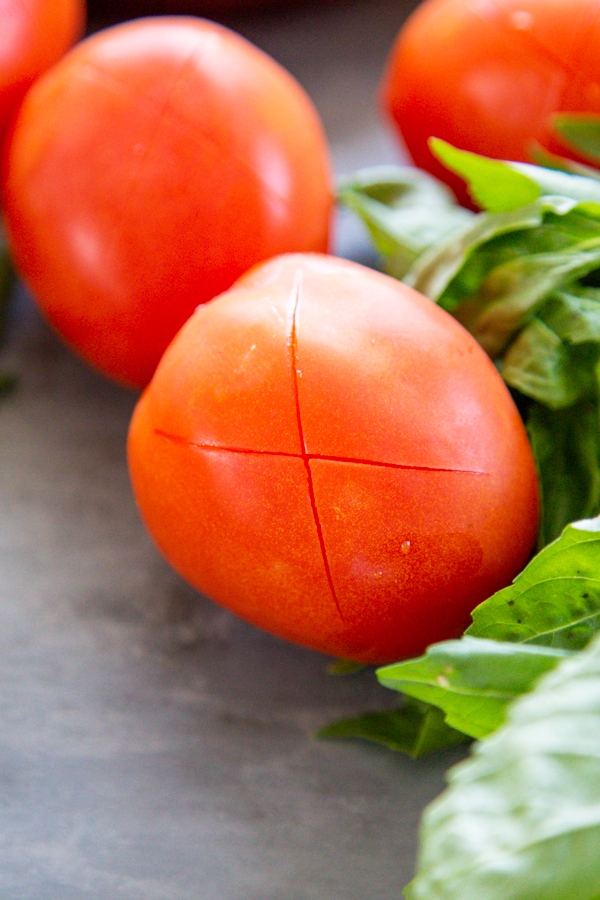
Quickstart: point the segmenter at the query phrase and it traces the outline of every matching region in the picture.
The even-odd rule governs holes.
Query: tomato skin
[[[451,185],[463,201],[467,196],[461,181],[449,175],[430,153],[426,143],[430,136],[440,137],[459,147],[495,158],[530,161],[534,141],[561,155],[573,156],[553,133],[551,117],[556,112],[600,113],[600,6],[596,0],[426,0],[405,23],[392,50],[381,90],[384,105],[415,163]]]
[[[470,335],[444,311],[400,282],[353,263],[317,255],[291,253],[254,268],[228,292],[196,311],[170,346],[134,412],[128,442],[131,477],[141,514],[157,545],[180,574],[208,596],[264,629],[319,651],[363,662],[386,662],[420,653],[430,642],[456,636],[468,625],[470,609],[519,573],[530,553],[537,529],[538,495],[535,467],[521,419],[494,366]]]
[[[222,292],[250,266],[281,251],[327,250],[332,200],[328,154],[320,122],[305,92],[279,65],[240,36],[212,22],[183,16],[138,20],[108,29],[82,42],[30,90],[15,121],[3,166],[3,201],[10,243],[17,265],[48,318],[73,348],[100,370],[127,385],[145,386],[166,346],[197,305]]]
[[[0,0],[0,113],[0,132],[4,128],[11,112],[27,89],[39,75],[56,62],[83,33],[85,22],[85,0]]]

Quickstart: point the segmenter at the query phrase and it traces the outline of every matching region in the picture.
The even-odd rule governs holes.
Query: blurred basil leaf
[[[421,827],[417,875],[404,892],[405,900],[598,900],[600,893],[600,665],[600,644],[597,639],[587,650],[562,661],[555,670],[542,678],[536,688],[510,706],[506,724],[492,736],[475,745],[471,758],[450,770],[447,790],[425,810]]]
[[[598,180],[600,180],[600,171],[584,164],[550,152],[535,142],[531,149],[531,156],[532,162],[541,167],[549,168]]]
[[[328,663],[327,668],[327,673],[334,676],[342,677],[355,675],[363,671],[367,668],[366,664],[361,663],[354,661],[341,658],[337,658]]]
[[[553,116],[553,125],[564,140],[574,148],[588,157],[596,163],[600,163],[600,117],[596,116],[570,113],[560,113]]]
[[[541,190],[534,180],[519,172],[503,161],[492,159],[459,149],[438,138],[430,138],[429,145],[431,152],[450,170],[461,177],[467,182],[470,195],[481,208],[493,213],[512,211],[532,203],[540,196]]]
[[[378,167],[362,171],[341,181],[338,188],[339,198],[344,205],[358,214],[369,232],[375,246],[386,258],[386,270],[397,278],[402,278],[410,266],[425,249],[439,241],[471,218],[473,214],[457,206],[451,192],[440,182],[417,169],[410,167]]]
[[[466,741],[467,736],[446,724],[444,713],[436,707],[415,699],[406,699],[401,708],[396,710],[366,714],[359,717],[344,719],[323,728],[317,733],[317,737],[326,738],[355,738],[367,740],[384,746],[394,751],[404,753],[412,758],[417,758],[434,751]]]

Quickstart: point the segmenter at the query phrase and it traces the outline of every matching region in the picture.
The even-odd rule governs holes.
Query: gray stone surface
[[[377,687],[371,674],[339,679],[326,674],[326,659],[258,632],[194,593],[162,562],[139,521],[128,484],[124,441],[135,398],[84,367],[53,335],[21,291],[0,363],[20,372],[19,388],[0,408],[0,896],[16,900],[348,900],[394,900],[412,873],[420,809],[441,789],[444,771],[460,750],[413,762],[367,744],[315,741],[314,729],[339,717],[394,704],[393,694]],[[240,23],[248,36],[277,56],[305,83],[321,110],[332,144],[337,170],[394,159],[397,151],[379,122],[372,99],[388,47],[407,7],[376,0],[305,9]],[[356,258],[368,255],[360,231],[342,218],[337,246]]]

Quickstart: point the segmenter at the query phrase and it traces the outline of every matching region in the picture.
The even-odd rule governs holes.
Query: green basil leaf
[[[465,180],[470,194],[478,205],[489,212],[503,212],[517,209],[530,203],[542,195],[557,195],[591,204],[591,209],[600,203],[600,185],[597,180],[586,176],[524,163],[497,160],[459,149],[443,141],[433,138],[429,142],[432,152],[446,167]],[[597,149],[597,124],[595,136],[589,122],[581,118],[577,124],[575,118],[564,115],[556,118],[556,124],[566,137],[565,129],[580,141],[578,149],[582,149],[585,143],[588,148],[588,155],[594,155],[589,151]],[[600,216],[600,205],[595,213]]]
[[[429,142],[430,151],[450,170],[465,180],[471,197],[480,207],[492,213],[511,211],[532,203],[540,196],[540,188],[534,180],[510,167],[506,162],[481,156],[477,154],[459,149],[437,138],[432,138]]]
[[[513,583],[476,607],[472,614],[473,622],[465,634],[501,641],[523,642],[569,650],[578,650],[585,646],[600,627],[600,517],[576,522],[566,527],[561,536],[538,553]]]
[[[600,117],[580,114],[559,113],[553,117],[553,125],[567,143],[596,162],[600,164]]]
[[[474,746],[471,758],[450,770],[448,788],[424,813],[416,879],[404,890],[406,900],[593,900],[598,897],[600,882],[600,655],[600,643],[596,640],[587,650],[561,662],[554,671],[543,677],[535,689],[512,704],[504,727]]]
[[[546,209],[533,228],[528,227],[493,236],[483,244],[473,248],[456,274],[446,286],[442,294],[437,298],[437,302],[446,309],[453,311],[457,317],[468,318],[464,312],[471,306],[471,317],[478,313],[495,298],[488,296],[482,288],[486,278],[496,268],[517,260],[539,254],[580,251],[582,243],[589,248],[589,242],[600,239],[600,223],[582,215],[575,206],[572,210],[560,215]],[[496,216],[487,218],[497,220]]]
[[[507,384],[553,410],[570,406],[587,396],[594,396],[596,387],[595,370],[600,354],[600,348],[592,344],[575,348],[563,341],[559,335],[542,320],[535,317],[526,327],[520,331],[503,358],[501,373]]]
[[[538,544],[542,547],[559,536],[567,524],[582,518],[597,515],[600,511],[600,416],[596,402],[586,402],[567,409],[552,411],[534,403],[528,411],[527,429],[539,472],[542,502],[542,512]]]
[[[430,139],[430,147],[435,156],[448,168],[466,181],[469,191],[477,203],[489,212],[501,212],[517,209],[530,203],[542,195],[556,195],[590,204],[589,208],[590,214],[600,215],[600,185],[596,179],[525,163],[495,160],[459,149],[438,139]],[[585,139],[582,134],[584,128],[579,126],[579,140],[586,141],[590,149],[594,146],[588,127]],[[555,122],[563,129],[565,124],[559,116]],[[574,136],[578,127],[566,125]]]
[[[583,287],[577,284],[572,284],[567,289],[554,292],[541,312],[544,321],[563,341],[575,345],[586,343],[600,343],[600,289],[591,287]]]
[[[534,647],[469,637],[459,640],[447,641],[431,645],[424,656],[378,669],[377,676],[382,685],[435,705],[443,710],[448,725],[475,738],[481,738],[496,730],[504,721],[508,704],[522,693],[528,692],[542,675],[556,666],[558,662],[568,654],[564,651],[541,647]]]
[[[363,671],[367,668],[367,665],[356,661],[339,658],[331,661],[327,666],[327,673],[334,676],[342,677],[355,675]]]
[[[473,214],[457,205],[449,189],[430,175],[411,167],[377,167],[361,171],[341,181],[338,190],[339,200],[360,217],[369,232],[374,245],[386,258],[386,270],[400,279],[420,254],[472,218]]]
[[[576,201],[589,216],[600,217],[600,184],[597,178],[591,178],[580,175],[571,174],[526,163],[511,162],[506,164],[512,169],[536,183],[543,196],[558,196]]]
[[[407,699],[399,710],[367,714],[356,718],[345,719],[327,726],[318,732],[317,736],[323,738],[357,738],[367,740],[384,746],[394,751],[404,753],[414,759],[440,749],[464,742],[468,736],[448,726],[440,709],[418,700]]]
[[[523,231],[534,230],[534,244],[528,244],[527,255],[538,249],[545,250],[546,246],[539,247],[540,229],[547,214],[554,214],[562,217],[574,210],[577,205],[572,199],[545,197],[521,209],[505,213],[490,214],[482,213],[472,217],[466,224],[437,245],[422,253],[404,276],[404,281],[450,311],[456,308],[465,297],[465,290],[462,284],[455,296],[449,293],[451,283],[476,252],[493,240],[506,235],[506,242],[515,240],[519,243],[514,250],[505,243],[496,242],[491,249],[491,256],[483,267],[478,264],[476,279],[471,278],[472,290],[476,289],[480,281],[494,264],[520,257],[523,253]],[[594,224],[588,232],[592,238],[599,236]],[[567,247],[573,242],[567,241]],[[484,252],[490,252],[489,246]]]
[[[531,150],[531,158],[533,163],[538,166],[563,171],[569,174],[579,175],[597,180],[600,180],[600,171],[584,164],[552,153],[547,150],[537,143],[534,143]]]
[[[513,337],[526,323],[537,309],[552,292],[587,274],[600,266],[600,246],[585,250],[582,243],[571,249],[557,253],[541,253],[512,260],[493,269],[483,280],[479,286],[478,293],[483,300],[475,303],[469,321],[465,322],[465,317],[459,317],[492,358],[499,356]]]

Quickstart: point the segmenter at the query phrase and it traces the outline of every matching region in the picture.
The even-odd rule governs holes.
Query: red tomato
[[[448,314],[402,283],[354,263],[317,255],[284,255],[253,269],[228,292],[196,311],[170,346],[135,411],[128,440],[131,477],[141,513],[156,543],[175,568],[202,592],[252,622],[280,636],[327,653],[364,662],[384,662],[420,653],[429,643],[461,634],[473,607],[516,575],[527,561],[536,534],[538,501],[535,467],[521,419],[494,366],[473,338]]]
[[[324,136],[314,108],[299,85],[274,61],[235,33],[208,21],[169,17],[137,20],[99,33],[78,45],[32,87],[19,110],[3,164],[3,198],[10,243],[19,268],[50,321],[79,353],[102,371],[127,384],[141,387],[148,382],[167,344],[196,307],[221,292],[253,264],[285,250],[326,250],[331,208],[330,172]]]
[[[600,113],[600,3],[596,0],[426,0],[412,15],[400,33],[392,52],[383,86],[384,104],[398,127],[414,163],[454,186],[462,199],[466,196],[461,182],[453,178],[431,155],[426,145],[429,136],[438,136],[461,148],[496,158],[531,161],[531,148],[534,141],[564,155],[566,149],[552,133],[552,115],[557,112]]]
[[[44,71],[57,61],[82,34],[85,21],[85,0],[0,0],[0,131],[4,128],[10,112],[34,80]]]

